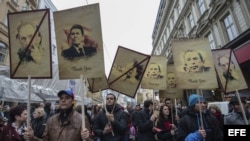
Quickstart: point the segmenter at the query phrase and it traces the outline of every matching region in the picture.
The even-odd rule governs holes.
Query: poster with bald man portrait
[[[16,79],[24,79],[29,77],[40,79],[52,78],[52,64],[51,54],[50,31],[50,13],[49,9],[42,9],[40,10],[24,11],[20,12],[8,13],[8,22],[9,26],[8,26],[10,54],[10,77]]]
[[[209,47],[209,42],[207,38],[203,38],[201,39],[193,39],[173,40],[172,42],[173,56],[175,69],[176,73],[178,88],[181,89],[206,89],[204,90],[218,88],[218,86],[215,69],[214,68],[214,63],[210,46]]]
[[[100,12],[99,4],[93,4],[89,5],[54,12],[53,15],[55,23],[55,31],[56,35],[57,51],[59,70],[59,79],[78,79],[81,75],[85,78],[101,78],[105,75],[104,64],[104,59],[103,46],[101,25]]]
[[[166,72],[167,66],[166,64],[167,60],[165,56],[159,56],[153,55],[155,56],[151,56],[145,72],[141,83],[141,87],[145,89],[150,89],[165,90],[166,88]]]

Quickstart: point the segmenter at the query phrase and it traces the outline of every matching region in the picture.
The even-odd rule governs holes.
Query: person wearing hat
[[[47,120],[46,127],[43,134],[41,138],[35,137],[33,133],[33,130],[29,127],[25,135],[25,139],[29,140],[30,141],[81,141],[83,140],[88,141],[93,140],[89,137],[90,125],[86,117],[85,120],[85,129],[82,129],[82,118],[81,114],[74,110],[73,106],[74,102],[74,96],[73,92],[69,89],[66,90],[62,90],[58,92],[59,101],[60,109],[60,113],[54,115]]]
[[[200,96],[196,94],[191,94],[188,99],[189,106],[188,107],[186,113],[180,120],[178,126],[177,124],[178,129],[178,133],[176,136],[177,141],[184,141],[182,140],[189,141],[201,141],[204,139],[207,141],[223,141],[223,133],[218,124],[216,124],[216,119],[207,111],[205,100],[203,96]]]
[[[241,108],[237,97],[235,96],[231,98],[230,103],[229,103],[232,108],[232,111],[228,113],[228,114],[224,116],[224,125],[246,125],[246,121],[244,120],[243,113]],[[250,124],[250,117],[246,109],[245,112],[248,124]],[[247,104],[245,100],[241,100],[243,108],[245,109],[245,107]]]

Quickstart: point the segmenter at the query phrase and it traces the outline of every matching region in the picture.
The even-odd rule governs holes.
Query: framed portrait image
[[[86,98],[91,98],[92,99],[91,103],[94,104],[99,104],[103,103],[103,98],[101,92],[97,92],[93,93],[89,91],[88,91],[86,96],[88,97]]]
[[[215,64],[215,68],[216,68],[219,79],[222,87],[226,93],[235,91],[237,90],[235,89],[240,90],[248,88],[240,67],[236,58],[233,51],[230,49],[217,49],[219,50],[214,50],[212,51]]]
[[[178,99],[182,101],[186,101],[183,93],[183,90],[179,89],[177,89],[174,91],[160,90],[159,93],[159,98],[160,102],[163,102],[164,104],[164,100],[167,98],[174,99],[172,100],[177,99]]]
[[[92,4],[88,5],[59,11],[53,13],[55,24],[55,29],[57,46],[57,50],[59,70],[59,79],[79,79],[81,74],[85,78],[101,78],[105,72],[104,61],[104,57],[101,25],[99,4]]]
[[[29,77],[40,79],[52,78],[52,62],[51,50],[50,19],[50,13],[49,9],[43,9],[39,10],[25,11],[13,13],[8,13],[8,30],[9,34],[10,56],[10,77],[13,79],[24,79]]]
[[[148,55],[143,54],[121,46],[118,46],[118,49],[108,78],[109,88],[121,93],[133,98],[135,97],[136,93],[146,68],[150,59],[150,56]]]
[[[141,82],[141,88],[148,89],[165,90],[166,88],[166,76],[167,64],[166,66],[167,60],[165,56],[158,56],[154,55],[156,56],[151,56],[145,72],[143,76],[143,78]]]
[[[178,87],[180,89],[201,89],[206,90],[218,88],[218,86],[214,64],[211,50],[209,44],[209,42],[207,38],[204,38],[200,39],[190,39],[174,40],[172,41],[173,55],[174,64],[176,75]]]

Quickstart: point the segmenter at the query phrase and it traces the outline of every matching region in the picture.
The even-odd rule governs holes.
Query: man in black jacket
[[[94,135],[100,137],[101,141],[121,141],[126,133],[127,128],[127,124],[126,113],[122,110],[120,105],[116,104],[116,102],[117,100],[115,95],[111,93],[108,93],[106,97],[106,104],[103,110],[100,111],[97,116],[94,122],[93,127]]]
[[[138,133],[137,138],[138,136],[138,141],[155,141],[153,129],[154,123],[157,117],[154,115],[153,114],[153,104],[152,100],[145,100],[144,103],[144,108],[139,112],[138,117]]]

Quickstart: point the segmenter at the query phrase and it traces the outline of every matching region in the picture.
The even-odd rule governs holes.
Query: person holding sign
[[[74,99],[74,95],[72,91],[68,89],[67,90],[63,90],[59,91],[58,96],[59,97],[60,113],[54,115],[47,120],[46,127],[44,132],[41,138],[35,137],[33,131],[31,127],[28,127],[28,130],[24,133],[26,133],[24,137],[28,140],[31,141],[83,141],[81,140],[88,141],[92,141],[92,140],[89,135],[90,135],[89,130],[90,132],[90,125],[87,118],[85,116],[85,129],[82,129],[82,118],[81,114],[73,109]]]
[[[154,114],[153,113],[153,104],[152,100],[145,100],[144,103],[144,108],[139,112],[138,117],[138,141],[155,141],[155,139],[153,129],[154,123],[157,118],[158,117]]]
[[[176,140],[179,141],[192,141],[197,140],[201,141],[205,138],[205,141],[223,141],[223,133],[218,124],[216,124],[217,122],[215,118],[207,110],[205,100],[203,96],[200,96],[196,94],[193,94],[189,96],[188,100],[189,106],[187,110],[185,115],[181,118],[177,126],[178,130],[178,134],[176,136]]]
[[[93,127],[94,134],[99,137],[101,141],[121,141],[127,130],[127,114],[122,110],[121,106],[116,103],[117,100],[115,95],[113,93],[109,93],[106,97],[106,105],[104,106],[104,110],[101,110],[96,117]]]
[[[170,110],[171,110],[168,106],[164,105],[160,107],[159,117],[156,121],[155,124],[156,128],[160,129],[158,130],[157,131],[155,137],[157,139],[170,141],[174,141],[174,137],[176,133],[176,127],[174,123],[172,123],[171,118],[171,114]]]
[[[246,125],[246,121],[244,119],[244,115],[242,109],[243,108],[245,111],[246,119],[248,122],[249,125],[250,123],[250,118],[246,109],[247,102],[245,100],[241,100],[240,98],[243,107],[241,108],[240,103],[237,98],[236,96],[235,96],[231,98],[230,103],[229,103],[232,108],[232,111],[228,113],[228,114],[224,116],[224,125]]]

